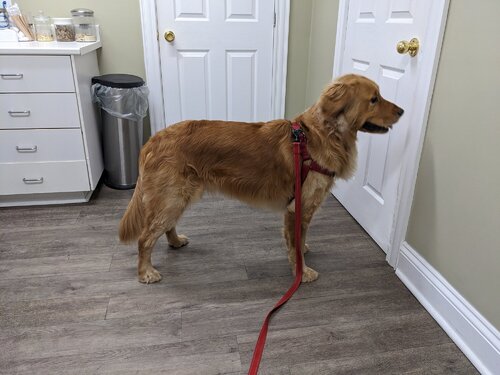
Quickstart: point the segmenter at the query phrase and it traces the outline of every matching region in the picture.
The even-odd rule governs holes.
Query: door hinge
[[[274,12],[274,16],[273,27],[276,27],[276,23],[277,17],[276,12]]]
[[[159,41],[159,33],[157,30],[157,36],[156,34],[157,37],[157,41]]]

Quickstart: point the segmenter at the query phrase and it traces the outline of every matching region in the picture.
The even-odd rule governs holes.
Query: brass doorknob
[[[396,46],[397,51],[399,54],[403,54],[407,53],[412,57],[416,56],[418,52],[419,48],[419,40],[416,38],[414,38],[409,41],[410,42],[403,40],[397,43],[397,48]]]
[[[173,31],[168,31],[164,33],[164,37],[166,41],[170,43],[174,41],[175,39],[175,35]]]

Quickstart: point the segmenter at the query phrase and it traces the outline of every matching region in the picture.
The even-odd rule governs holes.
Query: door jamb
[[[395,219],[391,231],[389,246],[386,259],[392,267],[397,268],[401,245],[405,239],[410,217],[418,169],[427,125],[443,39],[450,0],[438,0],[433,2],[431,8],[428,13],[429,17],[429,25],[425,39],[429,44],[418,57],[422,58],[422,53],[429,53],[433,58],[433,63],[424,65],[420,73],[415,93],[414,106],[419,108],[410,120],[410,125],[406,139],[406,151],[402,159],[401,175],[399,176],[397,197],[394,215]],[[349,0],[340,0],[339,7],[333,74],[334,78],[340,75],[340,68],[345,48],[345,39],[346,35]]]
[[[149,97],[149,109],[151,128],[151,135],[165,128],[165,111],[163,103],[163,92],[160,62],[160,53],[159,49],[160,37],[157,22],[156,0],[140,0],[140,5],[142,36],[144,52],[144,60],[146,76],[146,81],[150,92]],[[273,48],[272,85],[272,93],[271,113],[274,118],[284,118],[285,106],[288,44],[290,0],[274,0],[275,4],[274,8],[276,20],[273,34],[274,38]]]

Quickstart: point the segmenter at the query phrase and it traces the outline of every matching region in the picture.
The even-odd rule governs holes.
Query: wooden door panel
[[[256,121],[256,96],[257,91],[256,84],[256,78],[257,50],[250,50],[248,51],[226,51],[227,61],[227,88],[228,92],[227,99],[227,120],[243,119],[250,122]]]
[[[257,0],[226,0],[226,21],[253,21],[257,20]]]
[[[196,20],[200,21],[204,20],[208,20],[208,7],[207,0],[175,0],[174,5],[174,12],[176,21],[189,20],[193,21]]]
[[[417,2],[414,0],[393,0],[390,2],[389,9],[387,19],[384,21],[387,23],[393,23],[400,24],[404,23],[409,24],[414,22],[414,16],[417,12]]]
[[[372,196],[376,199],[379,204],[384,205],[384,180],[387,157],[388,157],[388,147],[390,140],[390,133],[385,136],[379,137],[369,137],[368,148],[365,172],[363,183],[363,188]]]
[[[182,119],[188,117],[191,119],[205,119],[210,117],[209,107],[210,109],[210,97],[209,93],[210,83],[210,72],[208,67],[209,55],[209,50],[188,51],[178,50],[178,66],[179,70],[178,74],[179,80],[180,99],[179,106]]]

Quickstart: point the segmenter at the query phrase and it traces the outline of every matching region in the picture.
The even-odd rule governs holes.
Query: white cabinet
[[[46,162],[30,163],[0,163],[0,174],[2,178],[0,181],[0,194],[4,195],[39,194],[38,198],[42,198],[44,193],[77,192],[90,190],[86,161],[81,161]],[[33,200],[29,202],[33,205]]]
[[[74,83],[70,56],[53,56],[45,55],[41,56],[11,55],[0,55],[0,67],[2,67],[0,74],[0,93],[27,92],[75,92],[75,87]]]
[[[47,204],[88,201],[100,178],[103,168],[97,112],[91,100],[91,78],[99,74],[97,63],[96,49],[100,47],[100,42],[83,44],[79,43],[54,43],[47,49],[47,43],[29,43],[21,47],[21,43],[6,44],[0,42],[0,206]]]
[[[18,129],[41,128],[81,128],[77,97],[74,93],[24,93],[20,94],[17,93],[13,94],[0,94],[0,129]]]
[[[21,130],[0,132],[0,160],[4,163],[27,163],[51,161],[85,160],[85,153],[82,140],[82,134],[80,129],[25,129]]]

